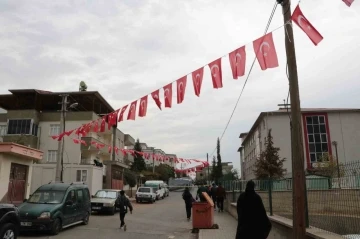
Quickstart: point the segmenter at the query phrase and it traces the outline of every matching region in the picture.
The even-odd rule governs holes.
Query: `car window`
[[[29,198],[28,202],[31,203],[36,203],[40,204],[44,203],[51,204],[56,204],[61,203],[61,202],[63,199],[65,194],[64,191],[37,191]]]
[[[151,190],[150,192],[151,188],[140,188],[139,187],[138,192],[143,192],[147,193],[151,192]]]
[[[83,190],[82,189],[78,189],[77,191],[76,189],[77,197],[77,202],[79,203],[83,203],[84,199],[83,194]]]
[[[70,190],[72,191],[68,191],[70,192],[68,193],[66,201],[72,201],[74,205],[75,202],[76,204],[76,197],[75,190]]]
[[[89,200],[90,202],[90,193],[88,188],[84,188],[83,191],[84,189],[84,201],[88,202]]]

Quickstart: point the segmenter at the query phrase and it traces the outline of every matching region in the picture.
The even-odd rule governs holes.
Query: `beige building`
[[[75,109],[69,109],[65,117],[65,129],[66,131],[78,128],[82,125],[94,120],[98,119],[102,116],[111,112],[114,110],[98,92],[71,92],[57,93],[35,90],[8,90],[13,94],[0,95],[0,107],[8,111],[0,114],[0,131],[4,142],[13,142],[24,145],[31,148],[38,149],[44,152],[44,158],[34,166],[31,190],[33,192],[36,188],[45,183],[55,180],[55,173],[56,163],[58,159],[58,142],[51,137],[60,133],[60,111],[59,113],[61,99],[60,94],[68,94],[68,101],[70,106],[73,103],[79,103]],[[109,188],[116,188],[123,187],[123,179],[122,174],[124,168],[128,168],[131,163],[131,157],[126,157],[120,152],[113,158],[107,146],[99,150],[90,142],[95,142],[107,145],[112,145],[112,139],[116,136],[116,145],[119,149],[134,145],[134,140],[131,136],[123,133],[118,128],[115,133],[106,126],[105,132],[99,133],[90,132],[87,136],[80,138],[86,142],[86,146],[81,144],[75,144],[73,139],[78,137],[73,133],[70,137],[64,137],[63,174],[63,178],[65,182],[79,181],[85,181],[89,186],[92,193],[104,187]],[[94,166],[95,160],[103,164],[103,167]]]
[[[304,161],[305,169],[309,170],[327,165],[318,160],[325,153],[336,156],[333,141],[337,142],[338,157],[340,163],[344,163],[359,160],[360,156],[360,149],[357,144],[360,140],[360,109],[307,108],[303,108],[301,123],[302,127],[305,162]],[[238,150],[241,158],[242,174],[242,178],[247,180],[256,178],[253,171],[255,162],[260,153],[265,149],[265,141],[269,128],[271,130],[275,147],[281,148],[279,154],[281,158],[286,158],[284,166],[287,170],[287,176],[291,176],[292,169],[291,164],[291,137],[289,112],[285,109],[280,108],[279,110],[266,112],[262,112],[258,117],[248,133],[243,133],[240,135],[241,141],[241,146]]]
[[[209,167],[205,167],[200,170],[200,167],[197,167],[196,170],[196,180],[207,180],[209,179],[208,175],[211,174],[212,170],[211,161]],[[233,163],[231,162],[222,162],[222,171],[223,175],[230,173],[233,168]]]
[[[33,170],[33,163],[42,160],[43,154],[41,151],[34,149],[17,144],[11,143],[0,143],[0,203],[11,203],[17,205],[21,204],[25,198],[28,198],[31,191],[30,185],[32,180]]]

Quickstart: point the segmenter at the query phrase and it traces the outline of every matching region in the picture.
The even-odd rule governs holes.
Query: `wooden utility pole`
[[[285,27],[285,42],[289,79],[292,125],[291,138],[292,158],[293,202],[293,239],[304,239],[306,234],[306,227],[305,214],[306,216],[305,205],[306,201],[304,192],[306,188],[304,166],[304,152],[301,119],[301,114],[299,90],[296,58],[294,42],[293,30],[291,22],[291,5],[290,0],[276,0],[282,5]]]
[[[63,138],[59,140],[58,145],[58,151],[57,155],[56,168],[55,181],[58,182],[63,181],[63,163],[64,143],[64,137],[61,137]],[[59,96],[63,97],[62,98],[62,101],[58,104],[61,104],[60,119],[60,130],[59,134],[62,134],[65,130],[65,113],[67,110],[67,104],[68,104],[67,100],[68,94],[63,94]]]

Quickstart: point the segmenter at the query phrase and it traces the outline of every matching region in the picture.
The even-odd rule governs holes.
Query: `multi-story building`
[[[0,107],[8,112],[0,114],[0,130],[4,142],[12,142],[43,151],[44,155],[43,159],[34,165],[31,190],[33,191],[39,186],[50,181],[55,180],[55,171],[58,158],[58,148],[59,142],[51,137],[60,134],[60,111],[59,113],[61,99],[60,94],[68,94],[69,105],[76,102],[79,105],[74,109],[69,109],[65,117],[65,131],[75,129],[85,124],[98,119],[102,116],[114,111],[108,102],[97,92],[70,92],[56,93],[30,89],[32,90],[9,90],[12,94],[0,95]],[[108,145],[112,145],[113,138],[116,137],[116,147],[121,148],[134,145],[135,141],[131,136],[116,129],[116,133],[111,129],[106,126],[105,132],[97,133],[91,132],[81,139],[86,142],[86,146],[82,144],[75,144],[73,139],[77,137],[74,133],[68,137],[64,137],[63,176],[63,181],[85,181],[89,186],[92,192],[103,187],[110,188],[117,188],[122,187],[123,178],[122,177],[123,169],[129,167],[128,162],[121,153],[115,155],[114,159],[108,149]],[[107,146],[99,150],[90,142],[96,142]],[[103,163],[103,167],[94,166],[95,161]]]
[[[208,167],[203,167],[200,171],[198,167],[196,170],[196,180],[200,181],[203,180],[209,180],[211,179],[207,176],[211,174],[212,170],[212,166],[211,165]],[[233,168],[233,163],[231,162],[222,162],[222,171],[223,175],[227,174],[231,172]]]
[[[334,147],[337,147],[339,163],[344,163],[359,160],[360,156],[360,149],[357,144],[360,140],[360,109],[305,108],[301,109],[302,116],[301,121],[303,137],[303,143],[305,160],[304,164],[307,171],[319,167],[327,165],[320,161],[325,152],[333,156]],[[292,173],[291,158],[291,142],[290,119],[290,110],[280,108],[279,110],[260,113],[258,117],[248,133],[243,133],[239,136],[242,140],[239,150],[241,156],[242,176],[247,180],[256,178],[254,172],[255,167],[254,164],[259,155],[265,148],[266,137],[270,128],[273,138],[274,146],[280,148],[280,158],[287,158],[283,166],[287,171],[287,177],[291,177]]]

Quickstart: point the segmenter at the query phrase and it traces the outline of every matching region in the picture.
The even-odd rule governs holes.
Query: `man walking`
[[[124,220],[125,218],[125,216],[128,210],[128,208],[130,209],[130,213],[132,214],[133,208],[131,203],[127,197],[125,196],[125,192],[122,190],[121,189],[119,197],[117,198],[116,203],[119,207],[120,213],[119,212],[121,224],[120,225],[120,229],[124,228],[124,231],[126,231],[126,225]]]
[[[215,183],[213,183],[211,189],[211,196],[214,203],[214,210],[216,210],[217,198],[216,193],[217,195],[217,187]]]
[[[221,212],[223,212],[224,203],[224,199],[226,199],[226,192],[224,188],[223,188],[221,183],[219,183],[219,187],[218,185],[216,192],[216,195],[217,199],[216,197],[218,207],[218,211]]]
[[[255,191],[255,184],[253,181],[249,181],[246,186],[245,192],[241,193],[238,199],[237,203],[238,225],[237,230],[236,239],[248,238],[265,239],[267,238],[271,230],[272,225],[266,213],[266,211],[261,198]]]
[[[207,192],[205,193],[209,194],[208,189],[205,184],[201,186],[200,186],[197,191],[197,196],[195,197],[200,199],[200,202],[206,202],[206,200],[204,196],[203,197],[202,192]]]

